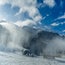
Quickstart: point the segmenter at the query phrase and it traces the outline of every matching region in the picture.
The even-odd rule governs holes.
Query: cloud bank
[[[53,0],[43,0],[43,3],[49,6],[50,7],[54,7],[55,5],[55,1]]]

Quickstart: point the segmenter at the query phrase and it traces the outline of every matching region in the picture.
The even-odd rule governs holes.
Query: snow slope
[[[45,59],[42,57],[27,57],[20,54],[9,53],[1,52],[0,53],[0,65],[65,65],[65,58],[64,60],[63,60],[59,58],[55,59]],[[64,62],[60,62],[63,61],[64,61]],[[59,61],[60,60],[62,61]]]

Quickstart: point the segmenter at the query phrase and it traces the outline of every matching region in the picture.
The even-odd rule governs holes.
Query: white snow
[[[64,62],[65,59],[63,61],[61,58],[53,59],[46,59],[40,56],[41,57],[28,57],[21,55],[23,54],[18,54],[10,53],[0,52],[0,65],[65,65],[65,60]],[[62,60],[63,62],[61,62]],[[59,60],[60,60],[60,61],[59,62]]]

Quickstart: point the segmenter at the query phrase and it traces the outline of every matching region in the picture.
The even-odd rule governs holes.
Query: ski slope
[[[28,57],[24,56],[21,54],[8,53],[0,52],[0,65],[65,65],[65,59],[62,60],[61,58],[51,59],[45,59],[42,57]]]

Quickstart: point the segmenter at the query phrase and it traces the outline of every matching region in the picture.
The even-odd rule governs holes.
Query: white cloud
[[[36,16],[32,19],[36,22],[40,22],[40,21],[42,18],[42,16],[38,15],[39,16]]]
[[[24,7],[28,6],[32,6],[36,5],[36,0],[10,0],[10,3],[14,6],[20,6],[18,7],[26,6]]]
[[[3,5],[7,3],[12,5],[12,7],[17,6],[20,8],[19,12],[18,12],[14,15],[17,16],[22,13],[27,12],[28,12],[29,16],[34,20],[32,21],[36,21],[36,22],[41,20],[42,18],[37,8],[36,9],[37,1],[38,0],[0,0],[0,5]]]
[[[65,14],[62,16],[61,16],[58,18],[56,19],[60,19],[65,18]]]
[[[5,4],[10,2],[7,0],[0,0],[0,5],[4,5]]]
[[[31,5],[35,5],[36,4],[36,0],[0,0],[0,5],[5,5],[3,4],[9,3],[13,5],[11,6],[19,6],[19,7],[27,5],[27,6]]]
[[[54,7],[55,5],[55,1],[53,0],[43,0],[43,3],[49,6],[50,7]]]
[[[0,11],[0,21],[7,21],[6,17],[3,15],[3,12],[2,15]]]
[[[65,30],[61,31],[64,32],[65,32]]]
[[[56,23],[55,22],[50,25],[52,26],[57,26],[65,24],[65,22],[62,22]]]
[[[20,27],[27,26],[37,25],[35,24],[37,23],[32,20],[26,19],[28,20],[22,21],[17,21],[15,24]]]
[[[53,21],[55,21],[59,19],[65,18],[65,13],[61,16],[60,16]]]
[[[60,23],[55,23],[55,22],[50,25],[52,26],[58,26],[59,24]]]
[[[16,16],[22,13],[27,12],[28,12],[29,16],[34,20],[37,21],[41,19],[41,16],[37,8],[36,9],[36,4],[37,4],[36,0],[12,0],[11,4],[13,5],[11,6],[16,6],[20,7],[20,11],[16,13]]]
[[[60,23],[61,25],[65,24],[65,22],[62,22]]]

